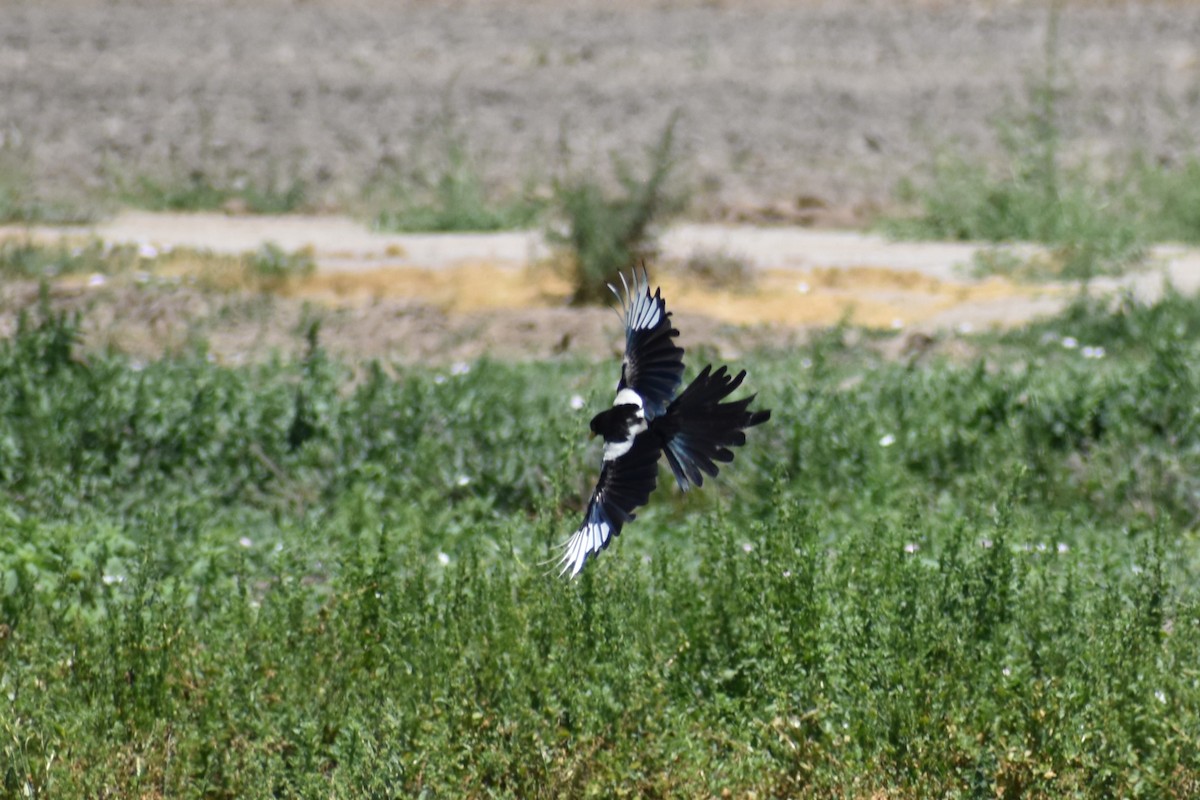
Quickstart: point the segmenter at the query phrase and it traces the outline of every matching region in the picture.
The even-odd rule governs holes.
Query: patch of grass
[[[223,179],[202,170],[193,170],[185,174],[157,177],[144,175],[134,178],[131,184],[123,181],[118,191],[118,197],[124,204],[151,211],[214,211],[221,210],[238,213],[267,214],[285,214],[304,210],[307,202],[307,189],[300,179],[282,180],[271,179],[260,184],[245,176]]]
[[[89,273],[109,274],[126,271],[142,262],[136,247],[131,245],[110,245],[95,239],[84,245],[74,245],[63,242],[52,245],[40,244],[28,238],[11,238],[0,241],[0,275],[11,278],[35,279],[52,278],[63,275]]]
[[[84,224],[94,220],[96,211],[73,204],[48,200],[37,195],[33,188],[33,177],[28,149],[5,141],[0,136],[0,224],[23,223],[54,224]]]
[[[312,275],[317,268],[311,249],[289,252],[269,242],[255,251],[234,256],[181,248],[151,255],[143,255],[136,245],[114,245],[96,240],[80,245],[64,241],[56,244],[42,244],[29,239],[16,238],[0,241],[0,276],[19,279],[40,280],[75,274],[119,275],[138,269],[150,274],[158,272],[190,276],[208,288],[224,290],[278,291],[296,281]]]
[[[745,353],[752,388],[774,413],[717,481],[682,498],[664,479],[650,506],[575,583],[556,579],[543,563],[577,523],[599,467],[599,451],[581,444],[588,414],[566,400],[577,391],[595,408],[610,399],[613,364],[476,362],[454,370],[353,367],[328,357],[310,324],[304,358],[236,368],[209,363],[202,351],[142,364],[105,352],[77,358],[79,319],[34,309],[0,346],[0,680],[8,705],[0,720],[0,777],[8,794],[63,796],[574,796],[583,794],[785,796],[1191,797],[1200,787],[1200,690],[1194,660],[1200,646],[1200,409],[1200,300],[1175,294],[1152,306],[1082,300],[1063,316],[1003,337],[978,339],[978,361],[890,364],[836,331],[797,351]]]
[[[1022,150],[1010,150],[1012,160],[998,178],[984,168],[950,156],[937,161],[930,184],[922,189],[902,188],[901,200],[917,202],[923,211],[917,219],[891,221],[885,226],[890,233],[906,237],[1001,242],[1036,242],[1051,245],[1051,251],[1038,270],[1047,276],[1083,280],[1103,274],[1119,274],[1140,257],[1145,237],[1136,223],[1121,213],[1121,196],[1114,196],[1088,176],[1086,170],[1045,172],[1043,162],[1026,161]]]
[[[268,242],[247,257],[247,272],[265,286],[281,285],[293,280],[310,276],[316,271],[316,263],[311,247],[289,253],[276,244]]]
[[[721,250],[696,251],[689,256],[675,269],[689,280],[713,289],[726,289],[734,291],[743,291],[753,288],[756,280],[756,274],[754,269],[743,257]]]
[[[379,230],[397,232],[493,231],[526,228],[535,225],[546,205],[529,186],[514,196],[498,198],[488,189],[467,136],[459,127],[453,114],[447,110],[436,127],[438,143],[432,154],[425,157],[420,154],[403,164],[390,162],[382,166],[366,191],[366,204],[373,209],[373,225]]]
[[[1005,242],[1037,242],[1051,246],[1051,253],[1027,273],[1086,281],[1098,275],[1120,273],[1139,260],[1152,231],[1143,224],[1143,217],[1129,215],[1127,181],[1101,181],[1087,162],[1067,167],[1062,156],[1061,101],[1064,93],[1058,49],[1058,3],[1049,4],[1043,73],[1029,83],[1026,107],[1015,114],[1015,120],[999,127],[999,137],[1007,157],[993,169],[948,153],[935,160],[928,180],[919,185],[906,181],[898,189],[899,200],[920,209],[914,218],[885,220],[884,229],[901,237]]]
[[[565,249],[570,260],[571,281],[573,286],[572,303],[579,304],[607,302],[611,297],[607,285],[617,282],[618,273],[651,258],[655,252],[652,226],[684,208],[685,198],[671,190],[668,182],[675,165],[674,133],[678,115],[674,113],[666,124],[657,143],[648,153],[648,173],[644,179],[637,177],[626,162],[617,158],[614,163],[621,192],[613,196],[594,178],[577,176],[560,181],[556,186],[554,203],[558,217],[565,222],[565,231],[555,228],[548,230],[548,238]]]
[[[1191,244],[1200,243],[1200,158],[1191,157],[1176,165],[1161,165],[1151,163],[1144,158],[1135,158],[1129,181],[1131,188],[1126,204],[1130,213],[1137,215],[1147,238],[1152,241],[1181,242]]]

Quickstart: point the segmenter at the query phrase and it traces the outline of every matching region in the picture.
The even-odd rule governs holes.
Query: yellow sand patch
[[[341,304],[357,304],[382,299],[414,299],[429,303],[451,313],[461,313],[481,310],[562,306],[569,295],[569,284],[548,270],[535,268],[525,269],[501,268],[491,264],[467,262],[451,268],[425,269],[389,266],[355,271],[321,272],[292,282],[282,289],[283,294]]]
[[[731,323],[831,324],[847,317],[856,324],[880,328],[919,322],[962,303],[1042,295],[1048,288],[1025,286],[998,277],[965,283],[941,281],[921,273],[866,266],[846,269],[764,270],[751,288],[735,291],[708,288],[682,275],[669,272],[654,276],[673,310],[700,313]],[[451,314],[496,309],[559,307],[565,305],[570,294],[569,283],[552,270],[541,266],[527,269],[502,268],[486,263],[468,263],[456,267],[432,270],[389,267],[352,272],[320,273],[290,282],[280,289],[284,294],[338,304],[360,304],[375,300],[405,298],[431,303]]]

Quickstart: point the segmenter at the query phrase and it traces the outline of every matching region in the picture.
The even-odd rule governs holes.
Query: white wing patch
[[[660,322],[661,314],[658,303],[647,292],[633,299],[628,316],[628,327],[635,331],[652,329]]]
[[[610,284],[609,288],[625,308],[627,328],[632,331],[650,330],[657,326],[662,318],[661,301],[650,294],[648,282],[643,283],[635,268],[633,275],[633,287],[628,284],[623,273],[619,273],[625,294],[623,301],[615,287]]]
[[[616,395],[614,402],[614,406],[619,405],[635,405],[641,411],[644,407],[643,399],[637,392],[628,387],[619,391]]]
[[[611,533],[611,529],[608,523],[602,521],[597,523],[586,523],[566,542],[564,555],[559,562],[562,566],[561,575],[571,572],[569,577],[575,577],[582,569],[588,556],[599,552],[609,540]],[[599,503],[599,495],[595,501]]]

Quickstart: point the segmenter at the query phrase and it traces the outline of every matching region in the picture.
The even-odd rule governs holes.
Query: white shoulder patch
[[[637,392],[627,387],[618,391],[614,401],[614,406],[619,405],[634,405],[641,409],[645,408],[642,398]]]

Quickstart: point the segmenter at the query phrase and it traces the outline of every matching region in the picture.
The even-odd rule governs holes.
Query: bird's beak
[[[595,438],[598,434],[594,431],[590,431],[589,434],[589,440]]]

